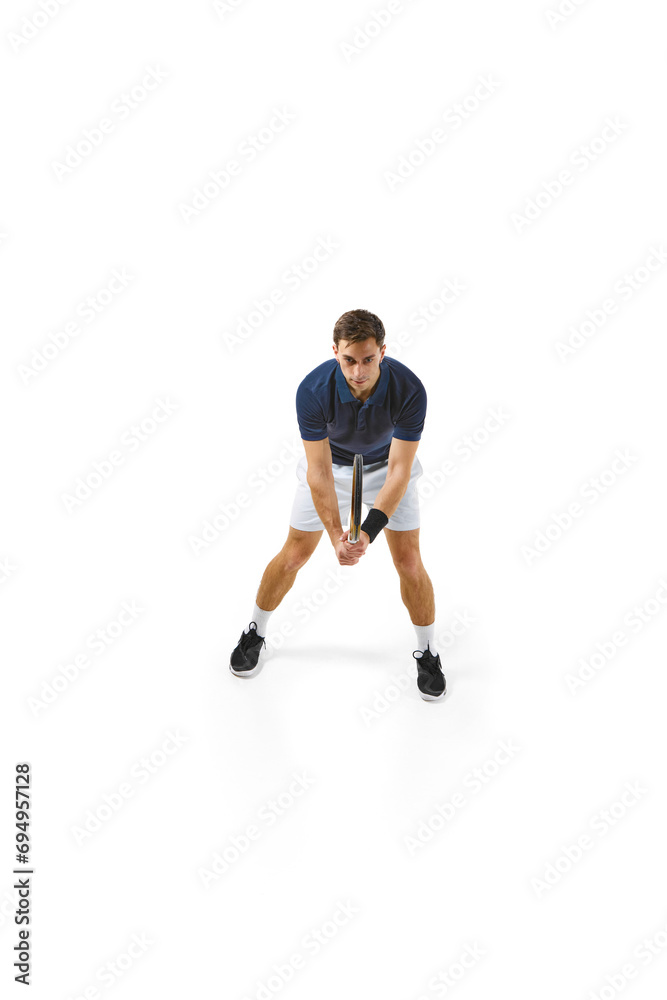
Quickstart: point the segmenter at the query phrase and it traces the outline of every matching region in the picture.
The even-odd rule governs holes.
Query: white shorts
[[[306,478],[307,468],[307,460],[304,454],[297,463],[296,472],[298,483],[289,522],[290,526],[303,531],[323,530],[324,526],[316,510]],[[389,520],[386,526],[389,530],[406,531],[420,527],[419,497],[416,488],[417,481],[424,471],[416,454],[415,456],[407,489],[396,510]],[[342,524],[344,528],[349,525],[352,497],[351,492],[353,467],[332,464],[335,487]],[[385,482],[389,462],[385,461],[364,466],[362,500],[368,509],[373,506],[376,497]]]

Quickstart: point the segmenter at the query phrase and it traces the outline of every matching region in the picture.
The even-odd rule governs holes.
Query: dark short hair
[[[344,313],[337,321],[334,327],[333,337],[337,350],[341,340],[352,343],[362,342],[371,337],[375,339],[379,350],[384,345],[385,331],[382,321],[374,314],[364,309],[356,309]]]

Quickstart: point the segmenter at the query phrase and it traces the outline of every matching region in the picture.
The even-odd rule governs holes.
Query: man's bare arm
[[[333,545],[339,540],[342,533],[342,525],[337,496],[335,489],[332,466],[332,456],[328,438],[318,441],[303,441],[308,465],[307,472],[307,480],[316,510],[325,527]]]
[[[393,515],[406,491],[410,479],[413,462],[420,441],[406,441],[396,438],[392,438],[388,459],[388,468],[385,482],[375,498],[374,507],[380,510],[389,518]]]

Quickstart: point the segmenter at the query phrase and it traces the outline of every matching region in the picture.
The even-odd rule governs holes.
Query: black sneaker
[[[433,656],[427,644],[427,650],[423,652],[419,650],[413,652],[413,657],[417,660],[418,672],[417,684],[420,696],[425,700],[437,700],[445,695],[446,683],[441,667],[440,655]]]
[[[266,647],[265,638],[258,635],[256,622],[249,623],[249,631],[242,633],[239,642],[233,651],[230,658],[230,671],[238,677],[251,677],[260,672],[262,664],[258,664],[262,642]]]

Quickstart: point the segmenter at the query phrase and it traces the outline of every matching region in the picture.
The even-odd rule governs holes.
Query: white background
[[[547,3],[415,0],[374,21],[387,4],[240,1],[234,6],[154,0],[52,4],[8,0],[3,4],[1,276],[3,285],[1,614],[3,659],[0,906],[2,979],[13,978],[14,765],[32,762],[32,996],[52,1000],[80,997],[361,998],[655,998],[665,987],[665,604],[666,600],[664,327],[665,253],[664,39],[656,3],[588,0],[556,19]],[[293,402],[298,382],[331,354],[333,322],[351,308],[370,308],[386,324],[388,349],[423,379],[429,402],[422,442],[422,554],[436,592],[436,629],[449,689],[444,702],[424,703],[416,693],[413,632],[383,538],[335,585],[338,566],[326,537],[271,620],[267,666],[252,682],[231,677],[227,662],[251,611],[261,574],[286,537],[300,443]],[[235,157],[243,169],[185,220],[197,190]],[[278,111],[293,118],[251,161],[240,150]],[[308,259],[321,238],[337,244],[330,254],[290,289],[284,274]],[[243,338],[238,324],[279,289],[284,299]],[[104,297],[114,269],[132,277],[116,295]],[[123,458],[105,479],[92,474],[114,450]],[[441,302],[448,280],[466,287],[454,303]],[[101,309],[92,323],[79,310],[89,295]],[[151,424],[157,400],[168,401],[169,417]],[[110,640],[100,654],[89,644],[99,628]],[[490,410],[501,410],[502,428],[484,430]],[[589,318],[576,349],[557,353]],[[491,96],[474,98],[482,77],[493,82]],[[225,851],[228,870],[204,882]],[[566,683],[596,656],[583,684]],[[135,93],[151,68],[160,82]],[[66,500],[89,477],[88,497]],[[90,134],[106,116],[113,131]],[[295,773],[308,787],[296,797]]]

